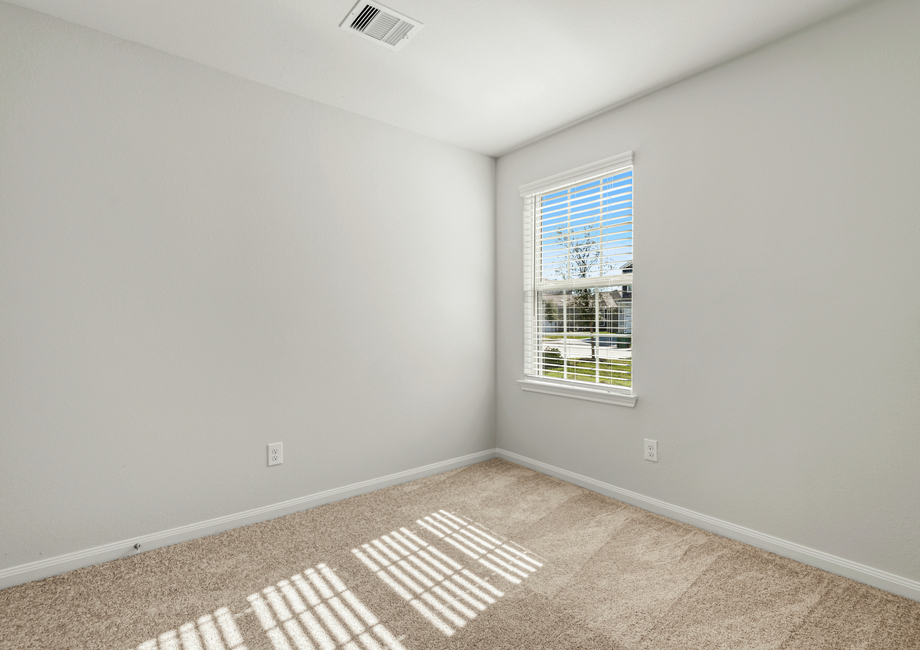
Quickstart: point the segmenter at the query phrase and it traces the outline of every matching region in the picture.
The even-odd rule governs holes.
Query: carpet
[[[516,465],[495,459],[243,528],[163,548],[0,591],[0,649],[44,648],[131,650],[292,650],[565,649],[645,650],[692,649],[920,649],[920,604],[643,510]]]

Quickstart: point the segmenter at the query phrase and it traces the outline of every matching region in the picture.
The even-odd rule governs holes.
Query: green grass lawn
[[[544,376],[563,379],[576,380],[595,382],[599,369],[599,383],[620,386],[631,387],[631,359],[614,359],[610,360],[602,359],[595,361],[588,359],[568,359],[564,369],[560,360],[553,359],[544,364]]]

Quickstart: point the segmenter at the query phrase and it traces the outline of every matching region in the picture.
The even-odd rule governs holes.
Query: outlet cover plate
[[[283,463],[283,443],[280,442],[276,443],[271,443],[267,445],[268,455],[268,466],[278,465]]]
[[[657,440],[644,439],[644,459],[654,462],[658,462],[658,445]]]

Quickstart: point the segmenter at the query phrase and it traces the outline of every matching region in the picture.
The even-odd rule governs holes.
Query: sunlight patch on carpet
[[[176,630],[167,631],[139,645],[136,650],[246,650],[242,637],[234,619],[228,608],[224,607],[215,611],[213,615],[206,615],[201,617],[195,622],[190,622],[181,626]]]
[[[247,597],[263,628],[276,650],[333,650],[339,648],[350,650],[407,650],[398,640],[326,564],[319,565]]]
[[[458,560],[457,551],[476,561],[513,586],[532,575],[543,563],[535,554],[507,541],[483,526],[446,511],[441,510],[416,521],[420,528],[417,534],[404,527],[351,550],[353,554],[411,606],[446,636],[451,636],[504,594],[502,590],[464,567]],[[419,536],[425,532],[434,536],[435,541],[430,544]],[[435,542],[443,542],[449,545],[438,549]],[[444,552],[455,553],[453,557]]]

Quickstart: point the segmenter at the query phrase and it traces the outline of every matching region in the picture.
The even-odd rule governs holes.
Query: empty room
[[[0,0],[0,649],[212,650],[656,649],[920,649],[920,3],[915,0],[442,0],[188,0]]]

